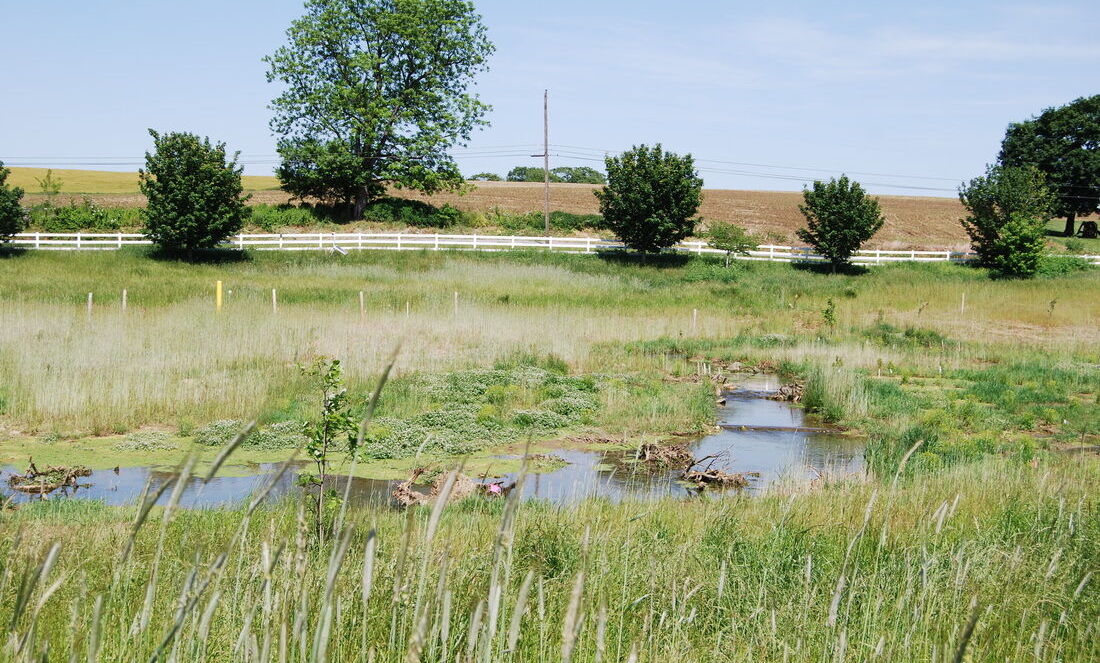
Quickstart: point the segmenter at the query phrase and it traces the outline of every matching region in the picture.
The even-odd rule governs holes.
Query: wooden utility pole
[[[550,232],[550,182],[548,128],[548,90],[544,90],[544,149],[542,154],[531,155],[534,157],[542,157],[544,161],[544,231],[547,236]]]
[[[544,90],[544,220],[545,232],[548,236],[550,232],[550,189],[549,185],[550,181],[549,162],[548,123],[548,90]]]

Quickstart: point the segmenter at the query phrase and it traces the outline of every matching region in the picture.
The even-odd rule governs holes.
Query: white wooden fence
[[[294,234],[238,234],[225,243],[226,247],[242,249],[295,251],[302,250],[456,250],[501,251],[520,249],[535,249],[579,253],[591,253],[625,248],[621,242],[591,237],[563,237],[388,233],[298,233]],[[13,238],[11,245],[21,248],[47,250],[113,250],[127,246],[152,245],[151,241],[141,234],[129,233],[21,233]],[[965,262],[974,259],[973,253],[946,251],[865,249],[855,252],[852,263],[870,265],[905,261],[928,262]],[[746,256],[734,256],[739,259],[786,262],[818,262],[826,260],[805,247],[763,245]],[[676,251],[701,254],[723,254],[704,242],[685,242],[674,247]],[[1100,266],[1100,255],[1077,256]]]

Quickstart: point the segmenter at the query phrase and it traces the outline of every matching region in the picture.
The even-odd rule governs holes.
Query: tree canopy
[[[811,189],[804,189],[804,203],[799,207],[807,221],[807,227],[797,230],[797,236],[812,246],[835,267],[847,265],[852,254],[878,231],[884,222],[877,199],[868,196],[860,184],[842,175],[839,179],[833,178],[829,182],[815,181]]]
[[[162,248],[189,254],[196,250],[213,248],[238,231],[248,214],[245,204],[249,196],[242,196],[241,169],[237,164],[237,154],[228,160],[224,143],[212,144],[209,139],[183,132],[159,133],[150,129],[154,142],[154,152],[145,154],[145,167],[139,171],[139,187],[148,200],[145,211],[145,234]]]
[[[607,180],[603,173],[591,167],[573,167],[564,166],[554,168],[549,171],[549,182],[554,183],[572,183],[605,184]],[[516,182],[543,182],[545,178],[544,168],[524,166],[517,166],[509,171],[507,175],[507,181]]]
[[[25,229],[27,220],[26,215],[20,203],[24,193],[23,189],[18,187],[12,187],[7,184],[7,179],[11,171],[4,166],[0,160],[0,242],[9,240],[12,236],[21,232]]]
[[[1053,213],[1066,218],[1065,236],[1073,236],[1076,216],[1090,214],[1100,209],[1100,94],[1089,97],[1083,97],[1061,107],[1047,108],[1038,116],[1021,122],[1010,124],[1006,132],[999,157],[1000,165],[1012,167],[1031,165],[1045,173],[1048,183],[1056,197]]]
[[[1033,166],[1016,167],[990,166],[984,176],[975,178],[960,188],[959,199],[970,214],[961,222],[969,237],[980,264],[993,270],[996,275],[1012,277],[1031,277],[1038,271],[1042,254],[1045,248],[1045,229],[1057,200],[1046,185],[1044,173]]]
[[[695,215],[701,200],[702,181],[698,176],[692,156],[664,152],[661,144],[651,147],[644,145],[636,146],[616,157],[605,158],[608,184],[595,192],[606,227],[613,231],[627,246],[643,253],[656,252],[676,244],[692,234],[698,221]]]
[[[276,147],[283,160],[277,171],[284,189],[298,197],[313,197],[351,205],[354,218],[359,218],[368,203],[383,195],[387,184],[429,193],[460,188],[464,180],[448,149],[466,143],[474,129],[487,124],[484,117],[489,107],[470,91],[476,74],[485,70],[493,48],[472,3],[461,0],[306,0],[306,13],[287,29],[287,43],[267,58],[269,82],[280,82],[285,90],[273,100],[271,128],[280,138]]]
[[[711,246],[725,252],[725,266],[729,266],[732,255],[748,255],[750,251],[757,250],[759,243],[756,237],[749,233],[745,228],[729,222],[718,221],[710,223],[704,235]]]

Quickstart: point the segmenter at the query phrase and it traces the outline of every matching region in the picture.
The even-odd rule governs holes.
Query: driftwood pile
[[[697,470],[688,469],[682,476],[682,480],[694,484],[699,491],[711,486],[726,488],[743,488],[748,486],[751,478],[756,478],[760,477],[760,472],[736,473],[727,473],[717,469]]]
[[[694,456],[685,444],[676,444],[662,445],[654,443],[645,443],[636,451],[636,459],[656,465],[673,467],[678,466],[690,466],[694,464]]]
[[[780,389],[767,397],[771,400],[793,402],[801,402],[804,391],[804,385],[799,383],[790,383],[780,387]]]
[[[41,470],[35,466],[32,457],[29,462],[29,467],[24,474],[14,474],[7,480],[11,489],[21,492],[42,495],[47,494],[64,486],[78,488],[77,478],[91,476],[91,470],[84,466],[47,466]]]
[[[416,468],[408,480],[398,483],[392,494],[394,501],[403,506],[424,505],[434,503],[442,492],[448,479],[449,473],[440,474],[432,483],[429,493],[424,493],[416,490],[412,487],[427,468]],[[459,474],[456,478],[447,499],[448,504],[476,494],[491,497],[505,497],[515,488],[515,483],[498,482],[480,483],[463,474]]]
[[[660,445],[655,443],[645,443],[636,451],[636,459],[661,467],[682,467],[680,479],[695,486],[700,491],[708,487],[729,488],[743,488],[748,486],[751,480],[760,476],[759,472],[730,473],[711,467],[721,454],[712,455],[696,460],[690,450],[683,444]],[[710,460],[706,467],[699,469],[695,468]]]

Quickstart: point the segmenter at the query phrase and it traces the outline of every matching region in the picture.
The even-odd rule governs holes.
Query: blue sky
[[[668,149],[695,154],[708,188],[799,190],[804,180],[848,172],[878,193],[950,195],[960,179],[974,176],[995,157],[1006,123],[1082,96],[1100,93],[1100,16],[1094,0],[1075,2],[679,2],[566,0],[544,3],[504,0],[476,2],[497,48],[490,71],[479,79],[478,92],[493,108],[490,126],[456,154],[464,172],[505,171],[516,164],[538,165],[529,155],[540,149],[542,89],[550,89],[552,165],[597,165],[601,154],[644,142],[662,142]],[[281,45],[286,25],[302,11],[298,0],[123,1],[4,2],[0,62],[5,62],[0,97],[0,158],[10,164],[133,170],[151,144],[145,128],[195,131],[241,150],[248,174],[270,174],[275,155],[266,106],[277,90],[266,83],[260,58]]]

